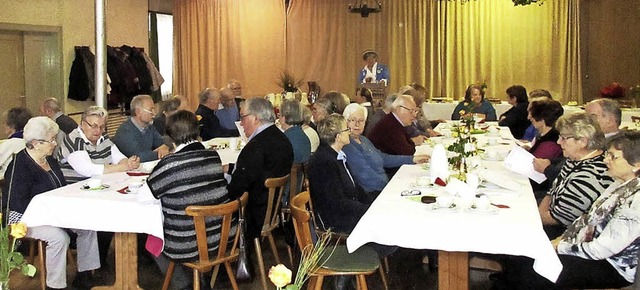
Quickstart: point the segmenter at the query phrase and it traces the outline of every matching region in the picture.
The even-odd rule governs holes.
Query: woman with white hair
[[[421,163],[425,162],[429,159],[429,155],[392,155],[384,153],[377,149],[363,134],[368,112],[366,108],[356,103],[347,106],[342,114],[346,119],[350,134],[350,143],[345,145],[342,149],[346,155],[348,164],[354,179],[367,193],[380,193],[389,181],[389,179],[385,172],[385,168],[396,168],[405,164]]]
[[[18,153],[10,164],[5,174],[5,183],[3,199],[3,204],[8,205],[9,218],[7,224],[16,223],[20,220],[32,198],[37,195],[67,185],[57,161],[52,155],[57,145],[56,138],[59,128],[55,122],[47,117],[36,117],[29,120],[24,129],[24,137],[26,148]],[[29,228],[26,236],[46,242],[46,284],[48,289],[62,289],[67,287],[66,279],[67,251],[69,244],[69,236],[64,229],[51,226],[38,226]],[[78,259],[77,267],[79,271],[73,281],[73,285],[77,288],[88,289],[96,285],[91,275],[91,271],[100,268],[96,231],[70,229],[78,235],[77,241]]]

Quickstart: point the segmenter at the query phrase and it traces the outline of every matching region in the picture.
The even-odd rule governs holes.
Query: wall
[[[84,0],[40,0],[36,1],[22,0],[0,0],[0,22],[24,25],[36,25],[57,26],[62,28],[62,55],[64,96],[55,96],[61,99],[66,99],[69,72],[75,56],[74,46],[90,46],[95,51],[95,12],[94,1]],[[143,47],[148,51],[148,0],[108,0],[106,6],[106,36],[108,45],[119,46],[125,44],[138,47]],[[82,102],[71,100],[66,102],[65,111],[69,113],[81,111],[87,106],[95,104],[91,101]]]

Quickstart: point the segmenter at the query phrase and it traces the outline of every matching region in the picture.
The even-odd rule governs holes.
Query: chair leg
[[[171,260],[169,263],[165,277],[163,285],[162,290],[167,290],[169,289],[170,281],[171,281],[175,266],[175,262]]]
[[[271,233],[269,233],[267,237],[271,248],[271,250],[275,258],[276,262],[276,264],[280,264],[281,262],[281,261],[278,254],[276,246],[275,241]]]
[[[366,276],[364,275],[359,275],[357,276],[358,282],[358,289],[361,290],[366,290],[368,289],[366,280]]]
[[[390,269],[389,264],[388,257],[384,257],[383,260],[384,270],[387,274],[388,273]]]
[[[224,265],[230,281],[233,289],[236,290],[238,290],[239,289],[236,281],[234,273],[231,266],[230,262],[225,262]],[[212,289],[214,288],[212,287],[211,287]]]
[[[193,289],[196,290],[201,290],[200,283],[199,271],[198,271],[194,269],[193,272]]]
[[[386,276],[385,271],[381,265],[378,269],[382,280],[384,289],[386,290],[390,289],[388,287],[388,284]]]
[[[39,240],[37,241],[38,245],[38,253],[40,276],[40,280],[41,288],[42,290],[46,290],[46,272],[45,255],[46,243],[43,241]]]
[[[254,242],[256,251],[256,255],[258,259],[259,272],[261,272],[259,274],[263,288],[264,290],[268,290],[268,288],[266,278],[266,272],[261,248],[260,243],[260,239],[255,237]]]
[[[287,245],[287,249],[289,258],[290,265],[292,269],[297,268],[294,265],[293,255],[293,251],[291,246]]]
[[[213,269],[211,279],[209,283],[210,287],[211,288],[213,289],[215,285],[215,281],[216,283],[218,272],[219,274],[220,265],[217,265],[213,267]]]
[[[315,284],[314,290],[322,290],[323,282],[323,280],[324,276],[317,276],[317,278]],[[311,287],[311,284],[310,285]]]

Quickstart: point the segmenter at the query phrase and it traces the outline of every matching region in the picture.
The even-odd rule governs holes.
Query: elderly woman
[[[529,103],[527,93],[525,87],[520,85],[515,85],[508,88],[506,91],[508,98],[508,102],[513,106],[504,113],[500,115],[499,122],[499,126],[508,126],[515,139],[522,139],[526,130],[530,125],[530,121],[528,119],[528,115],[527,111]]]
[[[166,118],[176,112],[181,105],[180,99],[174,97],[161,103],[161,112],[153,118],[153,125],[156,129],[162,136],[166,135]]]
[[[609,145],[604,159],[609,173],[615,180],[592,205],[588,211],[574,220],[563,234],[552,242],[563,265],[563,269],[554,285],[534,272],[531,267],[532,261],[513,265],[522,268],[513,272],[514,276],[510,276],[502,283],[505,289],[553,289],[620,288],[633,284],[638,264],[638,255],[640,248],[640,190],[640,131],[622,132],[608,141]]]
[[[604,136],[597,122],[585,113],[577,113],[561,117],[556,123],[556,127],[559,132],[558,143],[561,147],[566,160],[559,174],[553,182],[552,187],[539,205],[539,211],[545,231],[551,239],[555,238],[563,232],[570,223],[588,210],[592,203],[613,181],[606,173],[603,150]]]
[[[321,98],[313,104],[312,111],[313,123],[309,124],[313,129],[317,131],[317,124],[325,118],[330,115],[336,112],[337,109],[335,104],[325,97]]]
[[[557,142],[559,137],[559,132],[555,128],[555,124],[559,117],[563,114],[564,110],[562,106],[558,101],[547,99],[543,99],[539,100],[535,100],[531,102],[528,110],[531,123],[538,133],[528,151],[533,154],[536,158],[540,158],[551,159],[562,156],[562,150],[560,146]]]
[[[18,153],[10,164],[5,174],[4,205],[8,200],[9,215],[8,224],[16,223],[20,220],[31,200],[38,194],[64,186],[66,182],[56,159],[51,156],[56,148],[56,136],[59,130],[57,124],[48,117],[36,117],[29,120],[24,129],[24,139],[27,147]],[[65,229],[49,226],[30,227],[26,236],[46,242],[46,284],[49,289],[62,289],[67,287],[66,279],[67,251],[69,244],[69,236]],[[78,235],[77,241],[78,257],[77,267],[79,271],[72,283],[75,287],[85,289],[91,288],[95,283],[91,275],[91,271],[100,268],[97,239],[94,231],[70,229]]]
[[[350,104],[345,109],[343,115],[347,121],[347,125],[350,131],[350,142],[341,149],[346,155],[348,164],[355,182],[361,186],[367,193],[379,193],[385,187],[389,180],[385,172],[385,168],[396,168],[406,164],[421,163],[426,162],[430,157],[426,155],[419,156],[403,155],[392,155],[384,153],[377,149],[366,137],[362,136],[368,112],[365,107],[358,104]]]
[[[280,121],[281,128],[293,146],[294,159],[293,160],[294,163],[303,163],[308,161],[311,154],[311,145],[309,139],[301,127],[303,123],[302,106],[298,100],[286,100],[281,104],[279,121]]]
[[[199,126],[195,114],[189,111],[180,110],[167,118],[167,133],[175,143],[175,153],[171,154],[160,160],[151,173],[147,181],[150,190],[155,198],[160,199],[164,216],[164,231],[165,243],[163,254],[157,261],[164,273],[168,264],[167,258],[179,262],[188,262],[198,260],[198,251],[195,234],[192,224],[192,218],[184,214],[185,207],[192,205],[214,205],[226,203],[230,200],[227,190],[220,158],[216,151],[208,150],[198,141],[199,133]],[[178,289],[188,286],[190,275],[185,275],[181,265],[176,265],[176,271],[173,277],[174,286]],[[207,239],[210,256],[217,250],[219,245],[219,235],[212,235]],[[207,228],[218,228],[221,220],[217,219],[206,219]],[[233,235],[236,231],[232,229],[230,241],[234,241]]]
[[[317,149],[319,145],[320,142],[319,137],[315,129],[310,126],[311,122],[312,113],[310,109],[306,106],[302,106],[303,120],[303,122],[302,129],[309,139],[311,148],[311,152],[314,153]]]
[[[4,125],[4,130],[6,135],[8,139],[15,138],[23,138],[23,129],[27,122],[32,118],[32,114],[30,113],[28,109],[20,107],[15,107],[10,109],[6,113],[6,117]]]
[[[308,178],[310,183],[310,190],[315,212],[320,226],[326,229],[331,228],[337,232],[350,233],[369,206],[373,200],[371,196],[366,194],[354,179],[345,161],[345,154],[342,150],[344,146],[350,143],[349,132],[345,119],[339,115],[329,115],[318,124],[318,131],[321,141],[317,151],[310,159]]]
[[[470,114],[478,114],[479,117],[487,121],[495,121],[497,120],[495,108],[489,102],[484,99],[484,95],[485,93],[481,85],[477,84],[471,84],[466,90],[464,100],[459,103],[454,109],[452,113],[451,120],[458,120],[465,115]]]

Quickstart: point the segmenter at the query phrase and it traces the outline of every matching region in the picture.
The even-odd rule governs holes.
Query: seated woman
[[[555,285],[531,270],[532,261],[511,265],[517,269],[505,268],[506,278],[500,288],[512,289],[583,289],[621,288],[633,283],[638,264],[638,255],[640,248],[640,171],[640,132],[628,131],[620,134],[609,140],[608,148],[604,159],[609,173],[615,180],[592,205],[588,212],[579,216],[560,237],[551,241],[558,254],[563,267]]]
[[[301,127],[303,123],[302,106],[298,100],[284,100],[281,104],[279,122],[280,120],[280,126],[291,143],[293,147],[294,158],[293,163],[303,163],[308,161],[311,154],[311,145],[309,139]]]
[[[153,125],[160,135],[166,136],[166,118],[176,112],[181,105],[180,99],[175,97],[170,99],[166,100],[161,103],[161,112],[153,118]]]
[[[361,186],[368,193],[380,193],[389,181],[389,179],[385,172],[384,168],[396,168],[404,164],[423,163],[429,160],[429,155],[412,156],[410,155],[390,155],[382,152],[373,146],[373,145],[366,137],[362,135],[365,125],[365,121],[368,113],[365,107],[358,104],[350,104],[344,109],[343,116],[346,118],[348,127],[350,131],[350,142],[341,149],[346,155],[348,164],[355,182]]]
[[[32,116],[26,108],[16,107],[10,109],[3,114],[5,133],[8,137],[7,139],[0,144],[0,175],[4,175],[7,167],[13,157],[13,155],[24,149],[25,145],[22,135],[23,129],[25,125]]]
[[[535,101],[533,100],[553,99],[551,95],[547,90],[541,89],[537,89],[532,91],[529,93],[529,102],[530,100],[529,107],[530,107],[531,102]],[[534,139],[537,134],[537,130],[532,126],[534,125],[530,125],[525,131],[524,135],[522,139],[522,140],[531,141]],[[527,110],[529,109],[528,107]]]
[[[302,127],[303,131],[307,136],[309,138],[311,150],[311,153],[314,153],[317,149],[319,145],[320,142],[319,137],[315,129],[311,127],[310,128],[312,114],[311,109],[310,109],[306,106],[302,106],[303,114],[303,123]]]
[[[562,116],[557,122],[556,127],[559,132],[558,143],[561,147],[564,155],[567,159],[549,191],[539,205],[539,211],[545,231],[551,240],[561,234],[571,222],[588,210],[593,202],[613,181],[606,173],[606,168],[603,151],[604,135],[595,120],[585,113],[575,113],[570,115]]]
[[[216,151],[208,150],[198,141],[199,133],[199,126],[195,114],[189,111],[181,110],[167,118],[167,134],[174,141],[175,153],[169,155],[160,160],[151,173],[147,181],[148,186],[154,197],[161,201],[164,218],[163,222],[165,243],[163,253],[156,261],[165,273],[168,266],[168,259],[178,262],[198,261],[198,250],[192,218],[183,212],[189,205],[216,205],[226,203],[230,201],[226,187],[227,183],[224,178],[221,160]],[[186,275],[181,265],[176,263],[176,270],[173,276],[173,282],[178,290],[188,286],[191,275]],[[210,255],[216,253],[219,245],[219,235],[211,234],[208,239],[208,247]],[[206,228],[211,229],[219,228],[220,219],[206,219]],[[233,241],[236,232],[232,229],[229,241]]]
[[[373,197],[367,195],[359,185],[354,181],[345,161],[345,155],[342,149],[349,141],[349,129],[344,118],[336,114],[325,117],[318,125],[318,131],[321,141],[317,151],[310,159],[308,178],[310,183],[310,193],[319,227],[332,228],[334,232],[350,233],[373,201]]]
[[[325,118],[330,115],[336,112],[337,109],[335,104],[333,103],[327,98],[322,97],[313,104],[312,111],[313,122],[309,124],[310,127],[317,131],[317,124]]]
[[[26,148],[18,153],[10,164],[5,174],[5,183],[3,199],[3,205],[8,201],[9,215],[8,224],[16,223],[20,220],[31,200],[38,194],[64,186],[66,182],[56,159],[51,156],[56,148],[56,136],[59,130],[57,124],[48,117],[36,117],[29,120],[24,129],[24,137]],[[88,289],[96,285],[90,271],[100,268],[100,264],[96,231],[69,229],[65,229],[49,226],[29,227],[26,237],[46,241],[46,284],[49,289],[63,289],[67,287],[66,277],[67,251],[69,244],[69,236],[66,231],[70,230],[78,234],[77,241],[77,262],[78,273],[72,283],[77,288]]]
[[[504,113],[500,115],[499,122],[499,126],[508,126],[515,139],[522,139],[526,130],[531,123],[528,119],[527,109],[529,104],[527,93],[525,88],[520,85],[516,85],[509,87],[506,91],[508,98],[508,102],[513,106]]]
[[[121,172],[136,169],[140,163],[140,159],[135,155],[127,158],[109,138],[105,133],[106,126],[106,122],[108,114],[104,108],[97,106],[90,106],[85,109],[82,115],[80,125],[65,137],[61,149],[62,158],[61,163],[62,170],[67,181],[71,183],[86,179],[92,176],[115,172]]]
[[[495,110],[491,103],[490,103],[483,98],[485,93],[481,85],[477,84],[473,84],[468,87],[466,91],[464,100],[459,103],[454,109],[452,113],[451,120],[458,120],[462,117],[468,114],[478,114],[479,117],[487,121],[496,121],[497,119]]]
[[[529,118],[532,124],[538,133],[529,150],[536,158],[540,158],[551,159],[562,156],[562,149],[558,143],[559,133],[554,127],[556,122],[564,112],[562,105],[558,101],[546,99],[531,102],[529,110]]]

